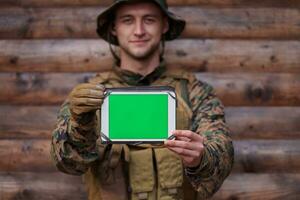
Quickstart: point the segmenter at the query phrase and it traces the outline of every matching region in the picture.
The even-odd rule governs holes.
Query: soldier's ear
[[[116,36],[117,35],[115,27],[115,25],[113,22],[110,27],[110,33],[114,36]]]

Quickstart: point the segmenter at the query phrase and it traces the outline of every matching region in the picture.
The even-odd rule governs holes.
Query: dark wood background
[[[180,67],[185,67],[194,72],[199,79],[206,81],[215,87],[218,95],[226,106],[227,121],[232,131],[235,149],[235,163],[233,171],[213,199],[300,199],[300,39],[300,0],[169,0],[170,8],[189,22],[181,39],[167,44],[166,55],[168,62]],[[65,175],[57,171],[51,161],[49,153],[51,130],[53,130],[59,106],[75,84],[86,81],[94,72],[99,72],[110,68],[112,61],[107,44],[95,35],[95,21],[97,14],[112,0],[59,0],[1,0],[0,7],[0,199],[7,200],[84,200],[86,196],[80,177]]]

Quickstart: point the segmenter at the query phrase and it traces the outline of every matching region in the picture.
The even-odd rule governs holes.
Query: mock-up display
[[[167,86],[152,86],[146,87],[109,88],[105,89],[105,97],[101,109],[101,139],[102,143],[133,143],[137,144],[144,143],[153,143],[162,142],[171,137],[171,131],[176,129],[176,94],[174,88]]]

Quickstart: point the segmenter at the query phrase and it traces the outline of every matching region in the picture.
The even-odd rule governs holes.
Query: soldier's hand
[[[79,115],[100,109],[103,102],[104,92],[105,88],[104,86],[100,84],[88,83],[82,83],[84,84],[80,84],[74,88],[71,92],[69,96],[70,104],[70,109],[72,114]]]
[[[183,162],[183,164],[187,167],[194,167],[199,166],[202,156],[204,149],[203,143],[204,139],[202,136],[189,130],[176,130],[171,133],[177,138],[174,140],[166,140],[164,144],[169,149],[177,154],[182,158]]]

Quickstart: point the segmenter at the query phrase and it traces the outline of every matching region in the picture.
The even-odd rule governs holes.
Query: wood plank
[[[95,75],[91,73],[0,73],[0,82],[5,83],[0,85],[0,103],[4,104],[11,103],[9,104],[26,105],[60,105],[69,94],[73,87],[80,83],[86,82],[90,77]]]
[[[246,172],[253,173],[270,172],[274,172],[278,173],[281,172],[298,173],[300,168],[300,140],[293,139],[295,140],[252,140],[234,141],[235,157],[234,172]]]
[[[173,10],[187,21],[187,25],[183,37],[192,38],[215,38],[250,39],[295,39],[300,37],[300,25],[299,27],[300,15],[297,9],[271,8],[222,8],[224,9],[216,8],[198,8],[184,7]]]
[[[213,200],[218,200],[222,199],[227,200],[239,199],[248,200],[266,200],[283,199],[296,200],[300,198],[300,191],[299,187],[300,179],[300,174],[286,174],[282,173],[260,174],[244,173],[242,174],[231,174],[225,181],[223,185],[219,191],[214,195]]]
[[[57,170],[52,161],[50,155],[50,140],[41,140],[30,139],[26,140],[0,140],[0,153],[1,157],[0,164],[0,171],[8,172],[17,171],[25,171],[29,172],[32,171],[36,172],[55,171]]]
[[[198,79],[206,82],[212,85],[215,89],[217,95],[221,100],[225,106],[299,106],[300,102],[300,78],[299,74],[293,74],[283,73],[279,74],[269,73],[204,73],[197,73],[196,75]]]
[[[300,41],[275,41],[253,40],[203,40],[185,39],[175,41],[167,44],[165,55],[168,64],[178,67],[184,67],[189,70],[205,72],[269,72],[300,73]],[[0,57],[0,72],[81,72],[102,71],[111,68],[113,62],[109,50],[107,43],[100,40],[87,40],[82,39],[78,40],[0,40]]]
[[[225,110],[226,120],[232,132],[232,137],[235,139],[278,139],[283,138],[294,139],[298,139],[300,135],[300,126],[299,122],[300,118],[300,111],[299,107],[227,107]]]
[[[58,113],[59,107],[55,106],[20,106],[16,107],[8,106],[0,106],[0,137],[3,138],[51,138],[51,132],[55,127],[56,117]]]
[[[281,172],[288,173],[300,173],[300,139],[297,140],[280,140],[276,141],[268,140],[256,140],[236,141],[234,142],[235,154],[235,162],[233,170],[234,173],[248,172],[251,173],[264,173],[268,172],[277,173]],[[52,172],[57,170],[55,166],[54,166],[50,157],[50,139],[42,140],[36,140],[32,139],[22,140],[8,140],[2,139],[0,142],[0,153],[1,157],[0,164],[0,171],[9,172],[22,171],[31,172],[29,171],[40,172]]]
[[[179,6],[189,5],[198,6],[206,6],[223,7],[234,6],[239,7],[243,6],[262,7],[295,7],[300,8],[300,2],[297,0],[284,0],[286,1],[278,0],[265,0],[261,1],[257,0],[211,0],[210,1],[206,0],[168,0],[168,5]],[[98,5],[107,6],[109,5],[114,1],[110,0],[83,0],[85,1],[77,0],[20,0],[16,1],[14,0],[2,0],[0,3],[0,7],[9,6],[32,7],[51,7],[56,6],[54,7],[73,6],[100,6]]]
[[[79,182],[79,177],[65,175],[57,172],[53,173],[43,173],[23,172],[21,173],[0,173],[0,197],[3,197],[3,200],[41,200],[39,199],[48,200],[65,200],[69,199],[78,200],[82,200],[86,199],[86,195],[83,184]],[[212,199],[217,200],[242,199],[250,200],[251,199],[255,200],[288,199],[295,200],[300,198],[300,193],[298,185],[300,184],[300,174],[289,174],[285,173],[275,174],[260,174],[244,173],[242,174],[232,174],[227,178],[222,186]]]
[[[84,186],[79,176],[72,176],[57,172],[49,173],[38,173],[32,172],[22,173],[0,172],[0,196],[2,200],[42,200],[66,200],[70,199],[77,200],[86,200],[87,198]]]
[[[218,96],[222,101],[225,106],[300,106],[300,76],[297,74],[291,74],[285,73],[281,74],[267,73],[262,74],[258,73],[197,73],[196,75],[198,79],[209,83],[214,87]],[[74,86],[80,83],[86,82],[88,78],[96,75],[92,73],[0,73],[0,82],[5,83],[0,85],[0,104],[7,104],[7,103],[19,105],[60,105],[67,96]]]
[[[245,139],[300,139],[300,107],[226,107],[225,111],[226,115],[226,120],[232,132],[232,136],[234,140]],[[51,132],[54,128],[59,107],[55,106],[8,106],[2,105],[0,108],[0,138],[6,139],[17,138],[21,139],[24,138],[50,138]]]
[[[186,7],[174,7],[170,9],[175,13],[187,20],[187,25],[182,37],[187,38],[230,38],[234,39],[241,38],[246,39],[250,38],[265,39],[300,39],[300,28],[299,24],[300,18],[300,14],[297,9],[275,8],[216,8]],[[8,39],[21,38],[25,39],[36,38],[40,39],[55,38],[98,38],[96,31],[96,20],[97,16],[103,9],[103,7],[88,7],[78,8],[72,7],[70,8],[0,8],[0,39]]]

